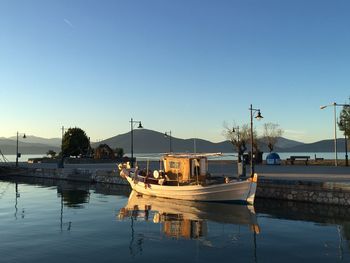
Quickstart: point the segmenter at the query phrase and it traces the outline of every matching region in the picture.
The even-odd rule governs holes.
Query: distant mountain
[[[152,153],[169,152],[170,144],[169,137],[165,137],[164,134],[156,131],[144,129],[138,129],[134,131],[134,152],[141,153]],[[193,152],[195,148],[197,152],[218,152],[216,151],[232,152],[233,149],[231,144],[227,142],[214,143],[206,140],[196,138],[186,139],[181,139],[172,137],[172,145],[173,151],[180,152]],[[112,148],[117,148],[115,147],[123,148],[125,152],[130,152],[131,145],[131,141],[130,132],[124,134],[118,135],[108,139],[102,141],[98,143],[93,143],[91,147],[96,147],[102,143],[108,144]]]
[[[164,134],[156,131],[144,129],[136,129],[134,132],[134,153],[152,153],[169,152],[169,138],[164,137]],[[186,139],[172,138],[173,151],[178,152],[193,152],[195,147],[197,152],[234,152],[235,150],[229,141],[224,141],[216,143],[201,139],[195,138]],[[334,151],[334,140],[325,140],[308,144],[280,137],[275,147],[275,152],[330,152]],[[114,148],[118,147],[123,148],[126,153],[130,152],[131,143],[130,132],[124,134],[118,135],[100,142],[92,144],[92,147],[96,147],[101,143],[105,143]],[[264,152],[269,152],[268,148],[266,144],[260,141],[259,148]],[[338,139],[339,152],[344,148],[340,146],[344,144],[344,139]],[[247,146],[249,152],[250,145]]]
[[[134,153],[153,153],[168,152],[170,147],[169,138],[164,136],[164,134],[156,131],[144,129],[134,130]],[[183,139],[172,137],[172,145],[173,151],[178,152],[234,152],[235,150],[231,143],[228,141],[224,141],[216,143],[197,138]],[[92,147],[96,147],[102,143],[108,144],[112,148],[117,148],[115,147],[123,148],[125,152],[130,153],[131,141],[130,132],[124,134],[118,135],[100,142],[92,144]],[[290,140],[283,138],[279,138],[279,145],[288,145],[297,146],[303,143]],[[261,142],[259,145],[260,149],[265,152],[269,150],[265,143]],[[284,147],[276,147],[277,150]],[[248,149],[251,149],[248,144]]]
[[[280,148],[288,148],[304,145],[304,143],[293,140],[287,139],[283,137],[279,137],[275,146],[275,147]]]
[[[156,131],[144,129],[134,129],[134,153],[156,153],[169,152],[169,138],[164,136],[164,134]],[[216,143],[197,138],[184,139],[172,137],[172,141],[173,151],[178,152],[234,152],[235,150],[229,141],[224,141]],[[334,140],[325,140],[307,144],[292,140],[280,137],[275,147],[275,152],[330,152],[334,151]],[[28,136],[26,139],[20,138],[19,143],[19,152],[26,154],[45,154],[49,149],[60,153],[61,138],[54,138],[48,139],[32,136]],[[93,149],[102,143],[106,143],[112,148],[123,148],[125,153],[129,153],[131,141],[130,132],[109,138],[97,143],[92,143]],[[9,138],[0,138],[0,150],[5,154],[15,154],[16,148],[16,136]],[[343,152],[344,139],[338,139],[338,150]],[[268,147],[262,142],[258,145],[263,152],[268,152]],[[249,144],[247,147],[249,152],[250,147]]]
[[[293,147],[285,148],[282,150],[285,152],[333,152],[334,150],[334,141],[335,140],[332,139],[328,140],[324,140],[312,143],[310,143],[299,145]],[[337,141],[338,150],[339,152],[343,152],[345,148],[345,140],[342,138],[338,138]]]
[[[57,152],[57,154],[60,150],[60,147],[45,144],[37,143],[28,143],[23,141],[23,140],[27,140],[22,138],[19,142],[19,152],[23,154],[45,154],[49,150],[53,150]],[[12,139],[0,138],[0,149],[3,154],[16,154],[16,139],[14,140]]]
[[[25,139],[21,137],[20,136],[19,140],[28,143],[35,143],[49,145],[60,147],[61,145],[62,139],[60,138],[48,138],[50,139],[38,137],[30,135],[27,135]],[[9,138],[8,139],[16,141],[16,136],[13,136]]]

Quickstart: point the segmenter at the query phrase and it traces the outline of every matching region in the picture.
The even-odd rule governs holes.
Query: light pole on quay
[[[238,126],[234,127],[232,129],[232,134],[236,133],[237,135],[237,146],[238,158],[238,162],[243,161],[241,160],[240,149],[240,130],[239,132],[240,127]]]
[[[16,147],[16,167],[18,167],[18,158],[20,157],[20,153],[18,152],[19,138],[19,132],[17,131]],[[25,139],[26,137],[25,133],[23,133],[23,137],[21,138]]]
[[[348,154],[347,147],[348,149],[347,140],[347,124],[345,120],[344,122],[340,122],[340,123],[344,128],[344,132],[345,148],[345,165],[348,166]]]
[[[251,171],[251,177],[255,176],[254,175],[255,170],[254,167],[254,161],[253,156],[254,158],[253,149],[254,140],[253,131],[253,117],[257,119],[258,120],[262,119],[263,117],[261,114],[260,109],[254,109],[251,104],[249,109],[250,111],[250,137],[251,151],[250,161]],[[255,113],[257,113],[256,117],[255,114]]]
[[[134,118],[131,118],[130,122],[129,120],[131,127],[131,166],[133,169],[134,165],[133,152],[133,136],[134,124],[139,124],[138,128],[143,128],[142,123],[141,125],[141,121],[136,121],[132,119]]]
[[[231,133],[232,131],[232,135],[233,141],[237,141],[235,142],[236,146],[238,155],[237,165],[237,169],[238,177],[241,178],[245,178],[246,176],[246,165],[245,161],[244,156],[241,150],[242,149],[241,146],[242,146],[240,140],[240,128],[238,125],[237,127],[233,127]],[[235,134],[237,135],[234,135]]]
[[[169,143],[170,143],[169,147],[170,153],[173,151],[172,148],[172,135],[171,130],[169,131],[164,133],[165,138],[166,137],[169,137]]]
[[[65,131],[69,129],[67,127],[66,129],[63,125],[61,128],[62,135],[61,140],[61,158],[58,163],[58,168],[64,168],[64,161],[63,146],[64,140],[63,142]]]
[[[350,106],[349,104],[338,104],[335,102],[333,103],[328,105],[320,106],[320,108],[321,110],[326,108],[330,106],[333,106],[334,110],[334,143],[335,161],[335,166],[338,166],[337,146],[337,129],[336,112],[336,107],[339,106]]]

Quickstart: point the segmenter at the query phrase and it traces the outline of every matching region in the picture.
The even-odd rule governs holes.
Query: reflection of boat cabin
[[[207,226],[206,221],[198,220],[182,219],[184,218],[178,219],[174,218],[176,219],[167,219],[163,220],[164,224],[163,225],[163,231],[166,236],[175,238],[196,239],[207,235]]]
[[[199,182],[205,182],[208,169],[208,162],[206,157],[201,157],[179,156],[175,156],[167,155],[163,160],[165,173],[166,173],[170,180],[177,180],[181,183],[198,181]]]

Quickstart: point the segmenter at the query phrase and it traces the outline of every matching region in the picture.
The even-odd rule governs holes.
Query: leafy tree
[[[122,148],[118,148],[118,147],[113,151],[116,153],[116,157],[120,159],[121,158],[124,156],[124,149]]]
[[[57,153],[55,151],[51,150],[49,150],[46,154],[52,158],[55,158]]]
[[[338,123],[338,126],[341,131],[343,131],[343,134],[347,136],[348,137],[350,137],[350,107],[348,106],[343,106],[343,108],[340,114],[340,119]]]
[[[85,156],[88,152],[90,148],[90,143],[89,139],[86,134],[82,129],[76,127],[74,128],[69,128],[65,133],[63,137],[62,149],[63,155],[64,156],[73,156],[77,157],[77,156],[81,155]]]
[[[276,145],[278,138],[282,136],[283,132],[283,131],[280,127],[279,129],[279,125],[274,123],[265,123],[264,126],[263,141],[265,141],[271,153],[273,150],[275,145]]]

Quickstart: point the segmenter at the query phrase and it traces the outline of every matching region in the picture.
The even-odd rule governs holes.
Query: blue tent
[[[281,164],[281,160],[279,155],[277,153],[273,152],[272,152],[268,154],[266,158],[266,164],[271,165],[279,165]]]

